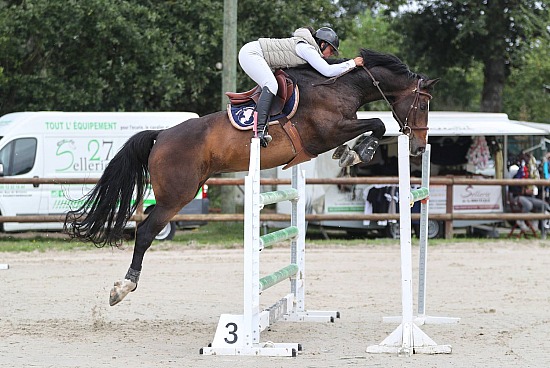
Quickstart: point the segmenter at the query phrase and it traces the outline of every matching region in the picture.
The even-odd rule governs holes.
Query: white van
[[[166,129],[189,119],[198,117],[197,113],[187,112],[51,112],[23,112],[11,113],[0,117],[0,176],[14,178],[99,178],[105,168],[116,153],[131,136],[140,131]],[[63,214],[77,206],[77,201],[90,190],[93,185],[15,184],[0,183],[0,214],[4,216],[31,215],[54,215]],[[59,222],[43,223],[21,223],[7,222],[2,224],[2,230],[7,232],[29,230],[55,230],[62,229],[63,224]],[[172,223],[159,235],[160,239],[170,239],[174,234],[176,225]],[[146,208],[155,204],[154,198],[151,193],[144,203]],[[197,194],[197,200],[202,203],[203,191]]]

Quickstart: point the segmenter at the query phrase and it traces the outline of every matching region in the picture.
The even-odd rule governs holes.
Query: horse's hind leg
[[[132,261],[124,280],[116,281],[110,293],[109,303],[112,306],[118,303],[130,292],[136,290],[141,271],[143,259],[146,251],[148,250],[156,236],[179,210],[183,206],[177,206],[165,207],[158,203],[149,214],[145,221],[139,224],[136,233],[136,237]]]

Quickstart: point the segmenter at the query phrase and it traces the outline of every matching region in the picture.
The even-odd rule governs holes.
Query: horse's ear
[[[432,89],[435,85],[436,84],[440,81],[440,78],[435,78],[437,79],[432,79],[428,80],[423,83],[423,87],[427,89]]]

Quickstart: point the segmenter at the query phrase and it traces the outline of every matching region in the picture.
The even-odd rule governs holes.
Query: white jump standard
[[[417,325],[432,324],[456,324],[460,322],[460,318],[435,316],[427,316],[426,311],[427,283],[428,233],[428,212],[429,208],[427,200],[421,203],[421,210],[419,244],[418,295],[418,305],[417,307],[418,313],[414,321]],[[421,186],[425,188],[429,188],[430,169],[431,145],[427,144],[426,149],[422,158],[422,181]]]
[[[221,314],[213,341],[209,346],[199,349],[202,355],[252,355],[275,356],[296,356],[301,347],[299,343],[286,343],[260,342],[260,333],[278,320],[296,322],[334,322],[335,318],[339,318],[339,311],[305,311],[305,204],[306,200],[304,171],[299,169],[299,165],[292,168],[292,189],[260,193],[260,146],[258,137],[251,140],[251,151],[249,173],[245,178],[244,264],[244,310],[242,315]],[[291,227],[260,236],[260,211],[264,206],[286,200],[292,201]],[[284,240],[291,240],[290,264],[264,277],[259,276],[260,253],[264,248]],[[290,278],[291,292],[279,300],[266,310],[260,311],[260,294],[274,285]]]
[[[424,168],[425,164],[423,159],[423,188],[411,192],[410,179],[409,137],[403,134],[398,139],[399,196],[401,260],[402,311],[401,324],[385,339],[380,344],[367,347],[367,353],[394,353],[400,355],[411,355],[417,353],[435,354],[442,353],[451,353],[452,349],[450,345],[438,345],[416,325],[413,315],[412,257],[411,246],[411,213],[409,204],[417,200],[425,199],[429,194],[427,178]],[[420,215],[426,217],[421,223],[421,232],[427,231],[427,203],[422,203],[423,209]],[[420,237],[425,241],[427,233]]]

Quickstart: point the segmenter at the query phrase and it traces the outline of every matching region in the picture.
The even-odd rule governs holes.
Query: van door
[[[30,178],[37,175],[34,173],[39,171],[35,166],[41,166],[36,164],[37,140],[38,139],[31,137],[13,139],[0,150],[0,162],[3,166],[3,177],[10,177]],[[38,215],[41,203],[41,190],[39,186],[34,186],[31,184],[0,184],[0,210],[2,214],[6,216],[27,215]],[[34,228],[29,223],[4,223],[3,227],[5,231],[11,231],[24,230]]]

